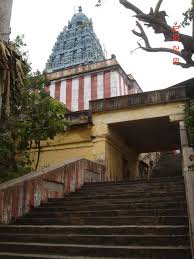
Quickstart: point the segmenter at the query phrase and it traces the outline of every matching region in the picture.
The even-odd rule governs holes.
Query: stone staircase
[[[158,177],[181,176],[182,174],[182,157],[180,153],[174,154],[176,153],[170,152],[164,152],[160,154],[162,155],[161,156],[152,173],[152,177]]]
[[[30,213],[24,217],[17,219],[13,224],[9,225],[0,226],[0,258],[72,258],[100,258],[159,259],[191,259],[191,255],[187,211],[183,177],[171,177],[155,178],[147,182],[145,180],[92,183],[85,184],[82,189],[63,198],[51,199],[37,208],[32,209]]]

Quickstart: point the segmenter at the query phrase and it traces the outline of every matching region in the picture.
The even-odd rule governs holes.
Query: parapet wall
[[[26,175],[10,181],[4,183],[0,185],[0,224],[7,224],[18,217],[20,217],[29,212],[30,209],[34,207],[40,206],[41,203],[47,201],[48,198],[53,198],[62,197],[70,192],[74,192],[80,188],[85,182],[104,181],[105,166],[101,165],[93,162],[86,159],[80,159],[78,160],[67,161],[60,165],[54,167],[50,167],[41,172],[32,172]]]

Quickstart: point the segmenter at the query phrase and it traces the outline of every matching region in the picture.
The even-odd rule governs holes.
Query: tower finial
[[[82,12],[82,8],[83,7],[79,6],[79,12]]]

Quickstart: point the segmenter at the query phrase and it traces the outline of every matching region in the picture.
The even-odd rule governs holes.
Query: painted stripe
[[[4,192],[0,192],[0,220],[2,221],[4,219],[5,215],[3,212],[4,204]]]
[[[92,74],[91,77],[91,100],[96,100],[97,98],[97,74]]]
[[[122,94],[121,80],[121,75],[119,73],[119,96],[123,95]]]
[[[70,191],[70,177],[69,173],[67,174],[66,175],[66,180],[65,178],[66,187],[65,190],[66,188],[66,193],[69,193]]]
[[[99,73],[97,76],[97,99],[102,99],[104,96],[104,91],[103,86],[104,88],[103,77],[103,73]]]
[[[61,81],[61,86],[60,97],[60,101],[64,103],[65,105],[66,103],[66,80],[62,80],[64,81]]]
[[[84,110],[90,109],[89,108],[89,102],[91,99],[91,77],[92,76],[88,75],[84,77]]]
[[[53,99],[55,96],[55,81],[52,81],[49,88],[50,94],[50,95]]]
[[[79,102],[78,106],[78,110],[84,110],[84,77],[82,76],[80,77],[79,78],[79,93],[78,102]]]
[[[126,89],[124,79],[123,82],[124,96],[126,93]]]
[[[67,79],[66,82],[66,108],[71,111],[72,97],[72,79]]]
[[[117,86],[117,92],[116,96],[119,96],[120,94],[119,81],[119,75],[118,71],[114,71],[116,72],[116,80],[117,84],[116,82]]]
[[[104,71],[104,98],[109,98],[110,96],[110,71],[106,71],[105,73]]]
[[[121,78],[121,95],[124,95],[124,81],[122,77]]]
[[[71,110],[74,111],[78,111],[78,98],[79,84],[79,80],[78,78],[74,78],[72,81],[72,99]]]
[[[117,87],[118,83],[117,78],[118,80],[117,74],[118,76],[117,71],[111,71],[110,76],[110,85],[111,93],[111,97],[117,96]]]
[[[125,84],[125,94],[128,95],[128,87],[126,83]]]
[[[78,171],[76,171],[75,185],[75,190],[78,190],[79,188],[79,182],[78,175]]]
[[[16,189],[12,192],[11,197],[12,195],[12,209],[11,214],[12,218],[15,218],[17,216],[18,204],[18,187],[16,187]]]
[[[129,86],[126,84],[127,95],[129,95]]]
[[[123,79],[124,91],[124,95],[126,95],[126,86],[124,81]]]
[[[55,86],[55,97],[54,98],[58,100],[60,100],[60,95],[61,85],[61,81],[56,81]]]

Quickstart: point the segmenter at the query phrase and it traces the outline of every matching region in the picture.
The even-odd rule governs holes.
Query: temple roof
[[[68,26],[65,26],[62,32],[58,35],[57,40],[54,46],[51,54],[47,62],[46,67],[47,72],[50,72],[78,65],[83,65],[96,62],[101,61],[105,59],[100,43],[97,37],[94,32],[93,27],[92,20],[87,17],[82,11],[82,7],[79,7],[79,13],[74,14],[70,22],[68,22]]]

